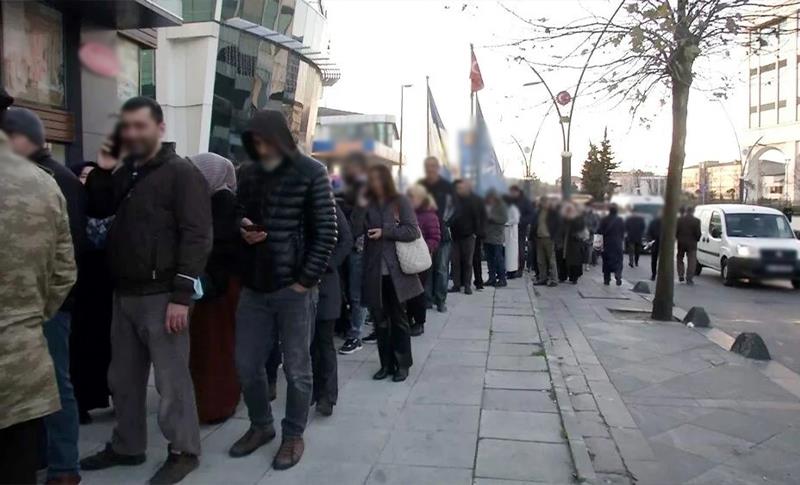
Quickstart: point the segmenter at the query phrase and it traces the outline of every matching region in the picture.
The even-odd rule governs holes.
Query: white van
[[[705,205],[696,207],[695,216],[701,220],[701,238],[698,244],[698,275],[703,266],[719,270],[726,285],[731,285],[739,279],[783,279],[790,280],[795,289],[800,289],[800,241],[796,237],[786,216],[781,212],[772,208],[750,205]]]

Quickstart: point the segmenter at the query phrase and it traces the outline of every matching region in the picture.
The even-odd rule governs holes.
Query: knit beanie
[[[20,134],[26,136],[30,141],[38,146],[44,146],[45,142],[45,132],[44,127],[38,115],[29,109],[18,107],[10,107],[6,112],[3,118],[3,130],[9,134]]]

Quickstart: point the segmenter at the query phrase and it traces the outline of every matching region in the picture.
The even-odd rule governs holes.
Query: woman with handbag
[[[407,194],[415,211],[420,231],[428,250],[431,255],[437,250],[441,241],[441,229],[435,200],[423,185],[417,184],[408,189]],[[423,293],[407,301],[408,316],[410,321],[411,336],[423,335],[427,312],[425,295]],[[418,274],[421,283],[424,289],[431,270],[426,270]]]
[[[194,307],[190,329],[190,369],[194,385],[200,423],[210,424],[224,421],[233,415],[239,400],[240,390],[234,362],[234,347],[235,315],[240,289],[239,282],[231,270],[238,265],[239,231],[236,215],[236,178],[234,166],[229,160],[212,153],[203,153],[190,158],[208,182],[213,224],[213,246],[202,279],[204,296]]]
[[[402,383],[408,376],[409,369],[413,363],[410,338],[410,329],[405,306],[406,302],[424,292],[417,273],[409,273],[409,254],[413,254],[425,264],[424,257],[427,256],[427,266],[430,267],[430,256],[426,249],[422,255],[417,251],[406,251],[411,247],[406,244],[400,252],[398,246],[404,243],[418,243],[421,239],[414,210],[406,197],[398,193],[389,168],[381,164],[369,168],[367,197],[358,201],[358,206],[353,215],[353,236],[366,235],[363,257],[362,302],[368,307],[373,317],[377,339],[381,368],[372,378],[382,380],[393,374],[393,381]],[[407,264],[402,268],[399,253]]]

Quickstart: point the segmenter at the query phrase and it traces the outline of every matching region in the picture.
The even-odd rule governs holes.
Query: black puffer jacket
[[[309,288],[317,285],[327,266],[337,239],[335,203],[326,168],[319,162],[298,152],[290,135],[275,117],[281,114],[263,110],[255,115],[248,130],[242,137],[244,146],[252,156],[256,155],[252,148],[252,134],[258,134],[269,140],[279,136],[281,146],[289,150],[281,165],[270,173],[253,161],[240,168],[238,187],[239,218],[249,218],[253,223],[266,226],[267,239],[262,243],[244,247],[242,281],[244,286],[259,292],[272,292],[296,283]]]

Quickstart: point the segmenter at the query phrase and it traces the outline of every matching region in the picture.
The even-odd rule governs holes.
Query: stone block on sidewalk
[[[514,411],[531,412],[545,412],[556,413],[558,412],[556,404],[548,391],[533,390],[484,389],[483,402],[482,406],[484,410]]]
[[[561,443],[565,442],[562,429],[561,420],[559,414],[547,413],[483,410],[481,414],[480,429],[480,438],[491,438],[526,441]]]
[[[365,485],[471,485],[472,481],[472,471],[468,469],[458,468],[426,467],[405,465],[378,464],[374,467]],[[339,485],[338,483],[327,480],[316,482],[296,482],[298,485],[302,483],[326,483],[332,485]],[[263,485],[271,485],[267,483]]]
[[[546,390],[552,387],[549,374],[544,372],[525,372],[488,370],[486,373],[485,384],[485,388],[508,389]]]
[[[491,370],[529,371],[536,371],[543,372],[547,371],[547,363],[545,357],[529,356],[516,356],[494,355],[489,355],[488,364],[487,368]]]
[[[471,468],[474,460],[476,443],[476,435],[472,433],[445,431],[408,431],[396,429],[392,434],[380,455],[378,462],[382,463],[459,468]]]
[[[585,440],[594,468],[598,472],[625,474],[625,467],[619,453],[613,440],[606,438],[586,438]]]
[[[540,443],[490,439],[480,439],[478,449],[475,474],[476,478],[490,478],[523,481],[535,478],[538,483],[561,484],[572,483],[574,469],[568,448],[562,444]]]
[[[539,356],[543,355],[542,345],[536,344],[531,344],[499,343],[495,341],[492,341],[489,351],[490,355],[500,355],[523,356]]]

